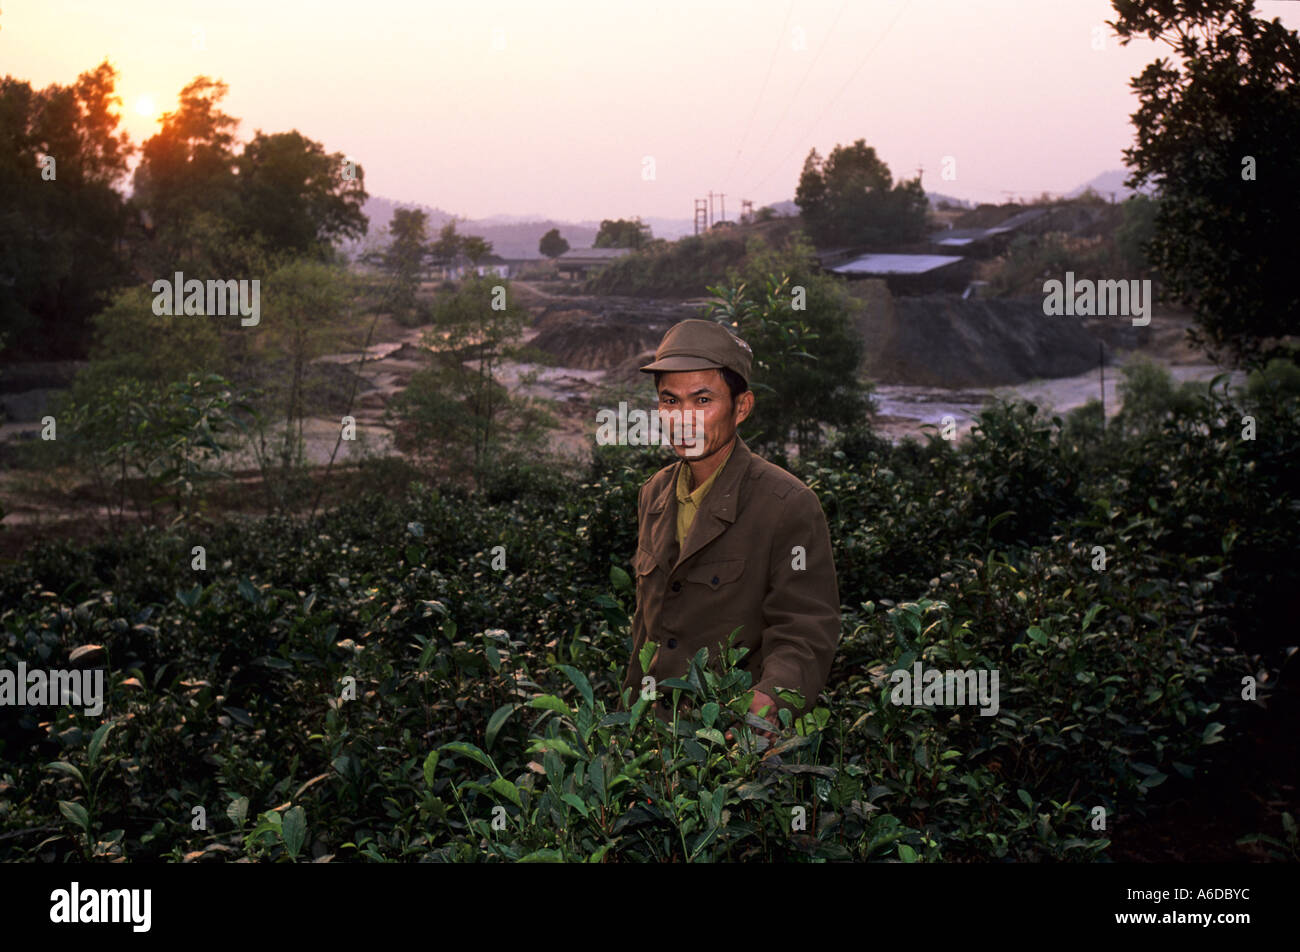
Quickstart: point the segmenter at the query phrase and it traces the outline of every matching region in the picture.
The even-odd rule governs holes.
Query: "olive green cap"
[[[668,330],[655,353],[655,361],[641,368],[644,373],[690,371],[717,368],[730,368],[749,384],[752,365],[752,351],[748,344],[733,334],[723,325],[713,321],[697,319],[689,319],[680,322]]]

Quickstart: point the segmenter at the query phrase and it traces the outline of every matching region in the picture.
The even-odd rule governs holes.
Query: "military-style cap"
[[[752,351],[749,345],[717,322],[698,319],[688,319],[680,322],[667,331],[656,352],[654,362],[639,369],[644,373],[689,371],[719,368],[730,368],[749,384],[752,364]]]

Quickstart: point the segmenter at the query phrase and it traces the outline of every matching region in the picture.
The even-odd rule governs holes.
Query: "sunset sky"
[[[1121,167],[1136,103],[1127,81],[1168,48],[1140,40],[1122,49],[1102,22],[1114,14],[1107,0],[645,0],[507,0],[404,2],[109,0],[0,0],[0,72],[37,84],[69,83],[107,57],[119,71],[125,125],[137,144],[158,127],[140,111],[171,109],[182,86],[200,73],[229,83],[225,111],[242,119],[241,136],[296,129],[363,164],[370,194],[430,204],[469,217],[533,214],[571,220],[640,215],[691,218],[692,198],[724,192],[730,218],[744,197],[760,205],[792,197],[805,154],[864,137],[900,178],[923,166],[926,189],[988,202],[1071,189],[1100,172]],[[1261,2],[1258,13],[1300,29],[1300,3]],[[956,180],[939,179],[944,156],[955,158]],[[643,177],[647,156],[653,160],[654,179]]]

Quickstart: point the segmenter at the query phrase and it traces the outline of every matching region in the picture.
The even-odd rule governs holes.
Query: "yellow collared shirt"
[[[720,473],[722,472],[735,449],[735,441],[723,462],[706,481],[693,491],[689,491],[690,471],[689,463],[684,463],[679,471],[676,487],[676,495],[678,504],[676,523],[677,542],[680,548],[687,535],[702,502]]]

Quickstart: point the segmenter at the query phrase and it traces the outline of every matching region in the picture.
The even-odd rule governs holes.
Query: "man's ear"
[[[735,421],[737,425],[745,420],[751,414],[755,400],[753,392],[748,390],[736,396]]]

